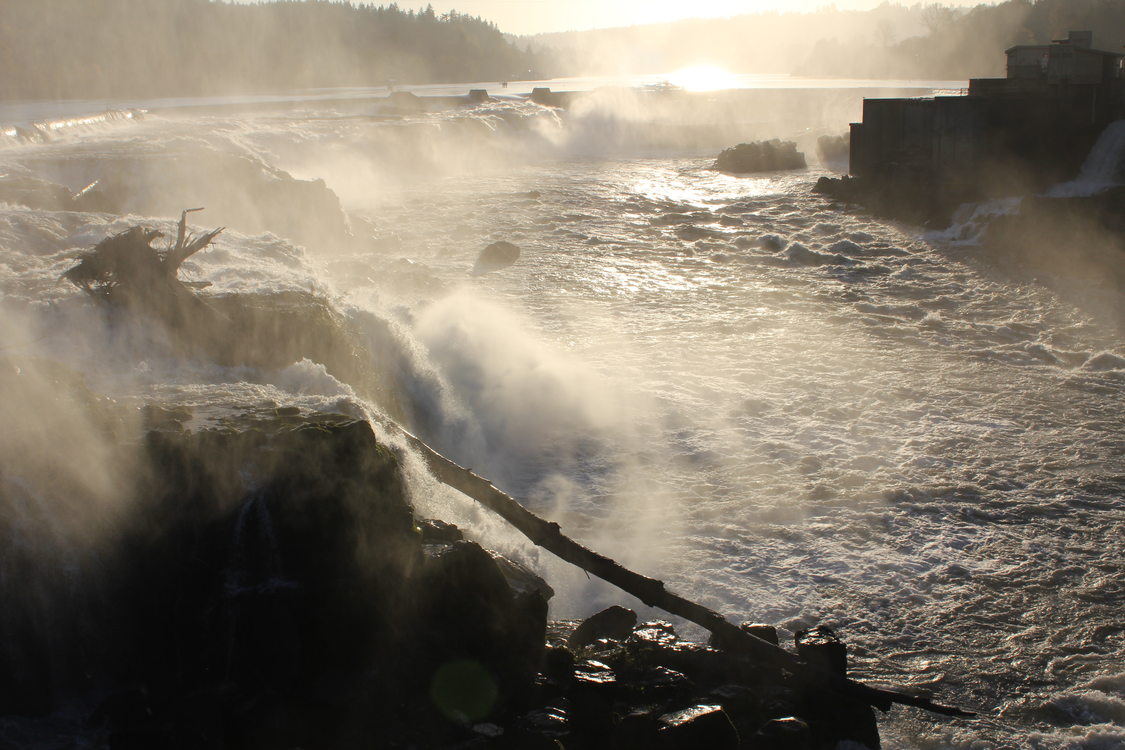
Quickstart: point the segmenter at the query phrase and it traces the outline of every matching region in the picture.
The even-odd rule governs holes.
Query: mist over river
[[[1125,745],[1125,428],[1125,352],[1118,289],[1068,286],[990,263],[973,244],[850,211],[811,190],[833,165],[816,164],[815,136],[843,134],[872,90],[841,85],[681,97],[630,88],[604,90],[562,112],[511,97],[464,109],[405,115],[380,109],[373,100],[291,102],[270,107],[154,110],[144,118],[74,124],[36,142],[0,135],[0,179],[36,178],[77,191],[96,180],[124,212],[62,211],[0,203],[0,287],[4,354],[57,362],[83,374],[91,390],[126,403],[192,407],[195,429],[248,406],[266,404],[366,415],[379,431],[392,418],[592,547],[733,619],[775,623],[787,638],[798,628],[827,623],[849,644],[852,673],[861,680],[912,687],[982,714],[974,721],[945,719],[898,707],[879,721],[887,748],[1119,748]],[[214,246],[185,263],[183,277],[210,283],[205,296],[291,291],[326,300],[343,324],[361,332],[382,386],[349,380],[310,358],[275,371],[182,359],[160,343],[127,336],[60,277],[81,250],[138,222],[173,234],[180,209],[198,207],[193,227],[228,226]],[[552,617],[582,617],[614,602],[663,615],[551,558],[433,479],[415,461],[408,466],[415,505],[539,570],[556,588]],[[718,151],[736,142],[795,137],[811,160],[808,170],[737,177],[709,170]],[[520,246],[519,262],[498,272],[470,275],[481,248],[500,239]],[[45,395],[42,404],[3,404],[8,427],[67,407]],[[28,731],[14,720],[3,720],[0,736]]]

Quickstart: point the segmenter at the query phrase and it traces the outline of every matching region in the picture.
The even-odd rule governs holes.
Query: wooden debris
[[[182,211],[175,244],[162,251],[152,246],[152,242],[164,235],[158,231],[136,226],[103,240],[81,258],[78,264],[63,274],[63,278],[81,288],[93,297],[109,300],[126,294],[134,299],[149,300],[163,294],[182,295],[188,287],[176,278],[180,267],[187,258],[208,246],[224,229],[220,228],[198,235],[189,235],[187,231],[187,214],[204,209],[196,208]]]
[[[202,208],[183,210],[175,242],[162,250],[151,244],[163,233],[137,225],[101,241],[62,276],[95,299],[127,312],[137,318],[162,326],[169,341],[182,352],[197,355],[213,355],[229,324],[224,315],[195,294],[193,290],[208,286],[210,282],[183,282],[178,279],[178,271],[185,260],[210,245],[223,228],[218,228],[195,236],[187,231],[187,215]]]
[[[976,714],[953,707],[939,705],[926,698],[897,691],[874,688],[846,677],[814,669],[791,653],[741,629],[718,613],[668,590],[662,582],[631,571],[613,560],[589,549],[563,534],[558,524],[541,519],[484,478],[446,458],[418,438],[396,426],[392,425],[424,458],[436,479],[468,496],[498,514],[538,546],[618,587],[650,606],[656,607],[706,628],[725,649],[744,654],[773,669],[807,677],[849,697],[885,711],[893,704],[909,705],[946,716],[971,717]]]

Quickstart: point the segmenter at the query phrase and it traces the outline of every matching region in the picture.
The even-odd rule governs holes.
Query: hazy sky
[[[765,11],[796,12],[811,11],[831,5],[841,9],[868,9],[878,6],[883,0],[746,0],[422,0],[398,0],[399,8],[424,8],[430,1],[438,14],[453,10],[493,20],[504,32],[523,34],[655,23],[693,17],[723,17]],[[939,0],[944,5],[978,5],[982,0]],[[919,0],[897,0],[902,5],[916,5]],[[387,4],[392,0],[370,0],[376,4]]]

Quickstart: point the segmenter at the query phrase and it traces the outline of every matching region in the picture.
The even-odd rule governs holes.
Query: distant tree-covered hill
[[[155,96],[258,92],[312,88],[448,81],[506,80],[523,76],[536,64],[532,55],[518,47],[487,20],[453,12],[438,16],[431,7],[419,12],[400,10],[397,5],[356,7],[345,0],[291,0],[251,5],[191,0],[0,0],[0,96],[4,99]]]
[[[873,50],[853,40],[825,41],[814,47],[798,72],[817,75],[838,74],[879,78],[886,73],[896,77],[962,79],[974,77],[1005,76],[1005,49],[1018,44],[1047,44],[1056,39],[1065,39],[1069,30],[1092,30],[1096,48],[1125,52],[1125,0],[1008,0],[994,5],[981,5],[968,9],[955,9],[937,5],[921,6],[917,9],[926,30],[924,34],[909,37]]]
[[[1093,30],[1096,47],[1125,52],[1125,0],[1009,0],[970,8],[885,2],[870,11],[842,11],[829,4],[815,13],[765,13],[626,28],[538,35],[527,42],[554,59],[557,74],[658,73],[702,63],[718,65],[735,72],[792,74],[821,77],[925,79],[949,80],[1005,75],[1005,49],[1015,44],[1043,43],[1066,37],[1068,30]]]

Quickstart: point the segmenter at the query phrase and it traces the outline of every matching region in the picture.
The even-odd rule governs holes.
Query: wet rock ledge
[[[277,408],[190,430],[187,410],[148,407],[130,510],[112,539],[75,559],[48,560],[32,545],[9,545],[0,569],[0,717],[80,714],[94,746],[114,748],[753,748],[787,750],[880,745],[872,711],[786,673],[772,671],[710,645],[682,641],[667,622],[637,623],[634,613],[616,606],[585,621],[547,622],[548,584],[520,566],[467,540],[451,525],[414,516],[395,457],[361,420]],[[801,658],[838,674],[845,668],[845,648],[828,629],[798,634]],[[15,518],[13,484],[0,480],[1,520]],[[32,596],[14,573],[38,570]],[[777,640],[769,626],[746,626],[763,638]],[[1,530],[13,539],[20,531],[10,524]]]

